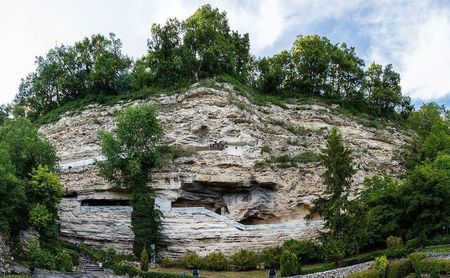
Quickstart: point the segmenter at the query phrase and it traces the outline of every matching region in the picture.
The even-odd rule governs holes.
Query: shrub
[[[387,278],[401,278],[405,277],[410,273],[413,271],[412,265],[410,260],[408,259],[405,259],[401,260],[390,262],[387,268]]]
[[[384,255],[388,258],[400,258],[405,256],[411,252],[411,250],[407,248],[399,247],[395,248],[391,248],[387,249],[384,251]]]
[[[403,246],[403,242],[401,237],[391,236],[389,236],[386,241],[386,244],[387,248],[394,248],[401,247]]]
[[[213,252],[209,254],[204,258],[204,260],[203,265],[206,269],[214,271],[219,271],[226,270],[228,266],[228,261],[224,254],[220,252]]]
[[[419,238],[413,238],[415,239],[411,239],[406,242],[406,246],[409,248],[418,248],[422,246],[423,246],[422,240]]]
[[[73,265],[76,266],[80,263],[79,262],[80,253],[74,250],[70,249],[64,249],[67,251],[71,258],[72,262]]]
[[[379,278],[380,276],[379,272],[373,269],[369,269],[364,271],[358,272],[353,273],[346,277],[349,278]]]
[[[253,270],[251,269],[256,269],[258,262],[258,256],[256,252],[242,249],[232,255],[231,259],[232,263],[236,268],[236,270],[242,271]]]
[[[133,277],[137,276],[139,273],[139,271],[134,267],[129,265],[119,264],[115,264],[111,267],[115,274],[120,275],[127,275],[128,273],[128,276]]]
[[[292,276],[300,273],[301,269],[296,254],[288,250],[284,250],[281,255],[280,258],[280,272],[281,276]]]
[[[193,269],[195,267],[199,267],[201,264],[201,259],[199,255],[194,252],[188,252],[184,255],[183,260],[183,266],[189,269]]]
[[[182,277],[186,278],[188,276],[175,274],[170,273],[156,272],[141,272],[140,274],[139,272],[139,277],[144,278],[178,278]]]
[[[450,273],[450,260],[446,259],[434,258],[426,258],[421,260],[415,265],[419,267],[421,272],[428,273],[432,273],[436,269],[443,272],[448,273]]]
[[[389,262],[386,256],[382,256],[375,258],[375,259],[371,264],[372,269],[375,269],[378,273],[382,274],[385,273]]]
[[[177,265],[176,262],[169,258],[165,257],[160,259],[159,260],[159,265],[165,268],[169,268],[173,267]]]
[[[28,243],[27,250],[27,255],[30,261],[30,268],[39,268],[51,270],[54,269],[54,265],[55,265],[53,256],[49,251],[42,249],[41,249],[39,241],[35,236],[31,236]]]
[[[142,249],[140,257],[140,262],[141,270],[144,271],[148,271],[149,263],[149,258],[146,247],[143,249]]]
[[[280,265],[280,256],[282,252],[282,248],[278,246],[276,247],[269,247],[265,248],[260,252],[259,257],[259,261],[264,264],[265,269],[266,268],[276,268],[278,269]]]
[[[66,250],[62,250],[55,258],[55,263],[56,269],[60,271],[71,272],[73,269],[73,264],[72,259],[69,253]]]
[[[294,253],[297,257],[303,264],[322,261],[324,257],[323,247],[312,241],[306,240],[299,240],[301,241],[290,239],[292,240],[285,241],[281,248],[284,250],[288,250]]]
[[[409,260],[410,259],[416,275],[417,277],[421,277],[422,270],[421,269],[421,261],[426,257],[424,253],[420,252],[416,252],[408,255]]]
[[[111,247],[109,247],[106,252],[106,257],[104,261],[105,268],[106,267],[110,267],[115,264],[115,260],[117,253],[115,249]]]

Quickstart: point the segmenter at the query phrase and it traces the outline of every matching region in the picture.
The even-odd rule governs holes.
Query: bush
[[[380,276],[379,272],[373,269],[369,269],[364,271],[358,272],[353,273],[346,277],[349,278],[379,278]]]
[[[72,259],[69,253],[65,250],[63,250],[55,257],[55,261],[56,269],[60,271],[69,272],[71,272],[73,269],[73,264]]]
[[[413,270],[411,262],[409,259],[405,259],[401,260],[390,262],[387,268],[387,278],[402,278],[406,277],[409,273],[413,272]]]
[[[115,274],[120,275],[127,275],[128,273],[128,276],[133,277],[137,276],[139,273],[139,271],[134,267],[129,265],[119,264],[115,264],[111,267]]]
[[[421,265],[421,261],[426,257],[424,253],[420,252],[416,252],[408,255],[409,260],[410,259],[416,275],[417,277],[421,277],[422,269],[421,271],[422,266]]]
[[[73,266],[77,266],[79,263],[79,261],[80,253],[74,250],[70,249],[65,249],[70,256],[72,261]]]
[[[140,274],[139,272],[139,277],[144,278],[178,278],[182,277],[186,278],[188,276],[174,274],[170,273],[154,272],[141,272]]]
[[[111,247],[109,247],[106,252],[106,259],[105,257],[104,263],[105,267],[110,267],[115,264],[115,261],[117,253],[115,249]]]
[[[208,270],[215,271],[222,271],[227,269],[228,267],[228,261],[224,254],[220,252],[213,252],[209,254],[204,258],[203,267]]]
[[[395,248],[391,248],[387,249],[384,251],[384,255],[388,258],[400,258],[405,256],[411,252],[411,250],[407,248],[399,247]]]
[[[301,241],[290,239],[292,240],[285,241],[281,248],[284,250],[288,250],[294,253],[302,264],[305,264],[315,262],[319,262],[323,261],[324,257],[323,247],[312,241],[306,240],[299,240]]]
[[[446,259],[434,258],[425,258],[417,262],[416,266],[419,266],[421,272],[426,273],[431,273],[436,271],[436,269],[442,272],[449,273],[450,273],[450,260]]]
[[[411,239],[406,242],[406,246],[409,248],[415,248],[413,249],[421,247],[424,245],[422,239],[418,238],[413,238],[415,239]]]
[[[389,262],[386,256],[382,256],[375,258],[375,259],[371,264],[372,269],[375,269],[378,273],[382,274],[386,272],[387,267],[389,263]]]
[[[183,266],[189,269],[193,269],[195,267],[199,267],[201,264],[201,259],[199,255],[194,252],[188,252],[184,255],[183,260]]]
[[[403,246],[403,242],[401,237],[391,236],[389,236],[386,241],[386,245],[389,250],[389,248],[393,248],[402,247]]]
[[[169,268],[173,267],[177,265],[177,263],[171,259],[166,257],[159,259],[159,265],[165,268]]]
[[[236,270],[243,271],[251,270],[256,269],[258,262],[258,256],[256,252],[242,249],[232,255],[231,259],[232,263],[232,265],[236,267]]]
[[[301,270],[296,254],[288,250],[284,250],[281,255],[280,260],[280,272],[281,276],[292,276],[298,274],[300,274]]]
[[[149,263],[149,258],[146,247],[143,249],[142,249],[140,257],[140,262],[141,270],[144,271],[148,271]]]
[[[279,269],[280,265],[280,256],[282,252],[282,248],[278,246],[276,247],[269,247],[265,248],[260,252],[259,257],[259,261],[264,264],[265,269],[266,268],[274,268]]]
[[[31,236],[28,243],[27,250],[27,255],[30,261],[30,268],[38,268],[50,270],[54,269],[55,264],[53,255],[48,251],[44,249],[41,249],[39,241],[35,236]]]

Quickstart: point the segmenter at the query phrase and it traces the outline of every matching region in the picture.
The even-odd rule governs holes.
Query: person
[[[192,272],[194,278],[195,277],[200,277],[200,272],[198,267],[196,266],[195,265]]]
[[[276,278],[276,269],[271,268],[270,270],[269,268],[268,274],[268,278]]]

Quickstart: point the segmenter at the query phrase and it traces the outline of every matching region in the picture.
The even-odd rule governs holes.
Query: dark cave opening
[[[123,200],[116,199],[118,200],[110,199],[87,199],[81,201],[81,206],[131,206],[131,201],[129,200]]]

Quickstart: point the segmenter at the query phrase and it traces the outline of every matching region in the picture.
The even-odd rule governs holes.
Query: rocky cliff
[[[338,113],[330,107],[298,103],[281,107],[273,105],[257,106],[227,85],[222,85],[222,89],[195,87],[181,94],[160,96],[149,100],[158,108],[159,117],[165,128],[165,144],[184,150],[184,156],[175,159],[171,165],[152,174],[151,186],[157,194],[157,203],[165,215],[165,230],[168,246],[165,254],[177,258],[189,249],[203,254],[219,250],[227,254],[233,253],[237,248],[260,249],[269,245],[276,245],[289,238],[314,237],[321,224],[320,220],[304,221],[312,201],[324,192],[320,176],[324,170],[317,158],[325,147],[327,134],[333,126],[338,127],[342,133],[347,144],[352,148],[357,172],[354,177],[354,187],[361,187],[364,177],[383,173],[398,175],[402,169],[395,157],[401,146],[409,138],[394,129],[378,129],[366,127]],[[68,240],[81,242],[100,247],[113,246],[124,252],[131,252],[132,234],[130,227],[130,195],[126,192],[116,190],[100,177],[94,163],[96,159],[102,159],[98,134],[100,130],[113,131],[115,114],[127,106],[141,104],[142,100],[109,106],[91,105],[78,114],[63,116],[58,122],[42,126],[39,131],[56,146],[61,165],[60,176],[66,192],[59,209],[61,224],[61,235]]]

